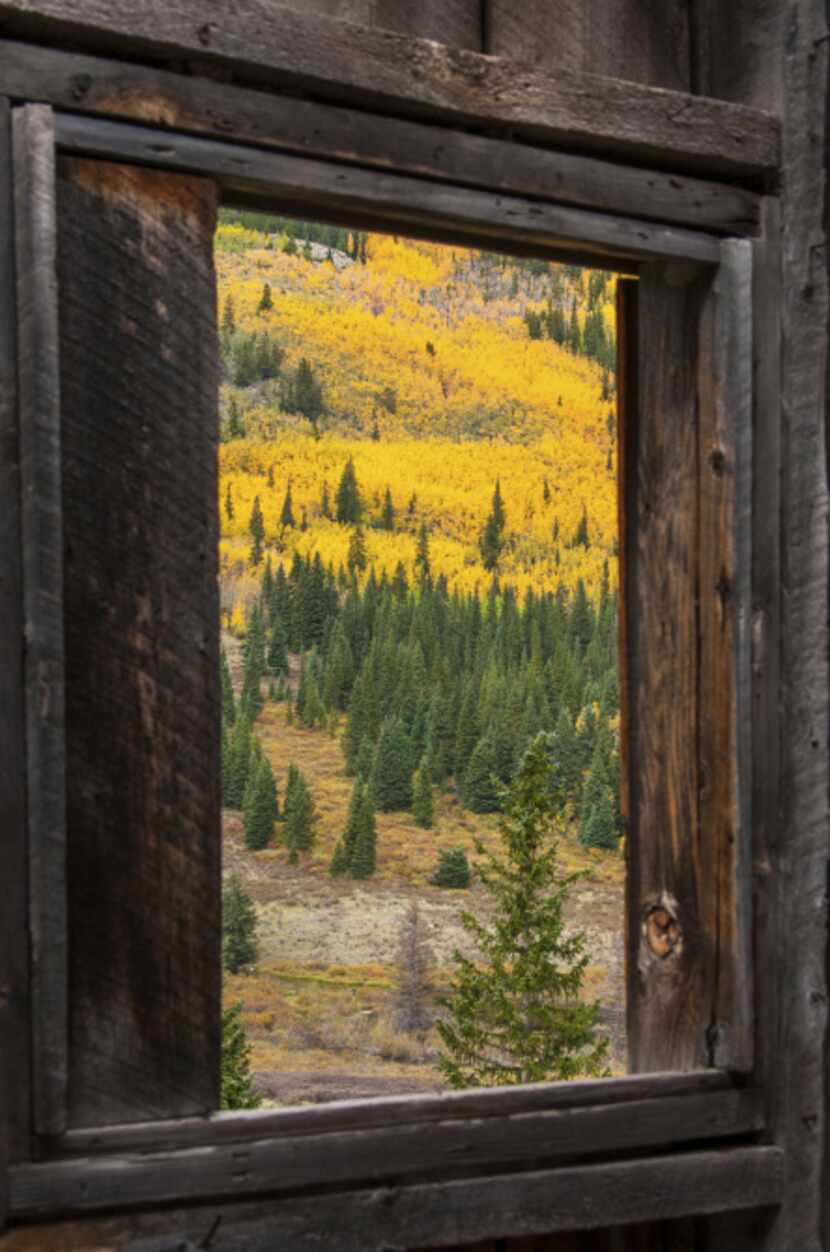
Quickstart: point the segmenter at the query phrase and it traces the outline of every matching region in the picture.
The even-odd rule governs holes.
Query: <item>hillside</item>
[[[586,934],[591,958],[583,993],[600,1000],[614,1039],[615,1066],[622,1063],[621,887],[616,619],[617,615],[612,283],[603,274],[307,224],[247,219],[224,223],[216,236],[223,379],[220,461],[224,861],[255,903],[259,962],[227,977],[226,997],[241,999],[260,1089],[277,1102],[439,1087],[435,1028],[409,1033],[396,1026],[398,947],[408,905],[415,901],[430,949],[428,1000],[434,1017],[456,946],[466,947],[460,911],[487,919],[489,897],[476,881],[450,891],[432,882],[443,852],[477,864],[476,840],[495,851],[503,792],[539,731],[548,734],[564,866],[585,875],[569,904],[568,924]]]

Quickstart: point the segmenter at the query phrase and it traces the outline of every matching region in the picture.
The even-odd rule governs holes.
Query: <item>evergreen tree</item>
[[[230,671],[226,653],[223,647],[220,653],[220,675],[222,720],[229,726],[235,722],[236,716],[236,708]]]
[[[587,507],[583,504],[582,514],[571,544],[572,547],[581,546],[586,548],[590,547],[590,542],[588,526]]]
[[[322,415],[324,407],[322,388],[314,376],[313,370],[307,358],[303,357],[299,362],[294,379],[293,394],[293,409],[315,424]]]
[[[229,411],[228,434],[229,439],[234,439],[243,438],[245,433],[236,399],[232,396],[229,403]],[[228,515],[230,520],[233,515],[232,511]],[[226,508],[228,501],[226,500]],[[230,492],[230,485],[228,489]]]
[[[435,870],[429,881],[433,884],[447,889],[465,889],[469,887],[471,882],[471,872],[469,863],[465,850],[460,847],[450,849],[440,849],[438,855],[438,862]]]
[[[366,569],[368,562],[365,538],[361,525],[357,524],[352,531],[350,536],[347,560],[348,569],[353,575]]]
[[[293,510],[291,482],[289,478],[280,515],[280,524],[285,527],[294,527],[296,523]]]
[[[380,524],[381,528],[389,532],[395,531],[395,512],[390,489],[387,485],[385,493],[384,502],[380,520]]]
[[[232,521],[234,517],[234,509],[232,497],[231,485],[229,481],[226,488],[225,503],[225,509],[227,520]]]
[[[240,695],[239,708],[252,722],[262,709],[261,681],[264,675],[266,666],[264,625],[259,604],[255,602],[248,619],[243,654],[244,665],[242,690]]]
[[[374,799],[371,787],[367,786],[363,791],[358,812],[358,828],[350,864],[352,878],[364,879],[374,875],[376,868],[376,856],[377,834]]]
[[[344,875],[349,871],[349,859],[343,839],[342,838],[337,841],[329,866],[329,874],[333,877]]]
[[[420,764],[413,781],[413,812],[416,823],[421,828],[428,829],[432,827],[434,819],[434,807],[432,789],[432,768],[430,760],[426,754],[421,759]]]
[[[272,618],[272,625],[267,655],[267,666],[270,673],[277,676],[288,676],[289,669],[286,634],[282,619],[278,614]]]
[[[265,312],[273,309],[273,302],[271,288],[269,282],[264,282],[262,292],[257,308],[257,312]]]
[[[355,525],[360,522],[362,514],[362,504],[354,466],[353,460],[350,456],[342,473],[335,497],[335,520],[340,524]]]
[[[417,903],[413,901],[409,906],[402,921],[399,933],[394,1001],[395,1020],[399,1029],[407,1033],[413,1033],[425,1030],[431,1025],[432,1018],[427,1008],[428,990],[427,975],[428,967],[434,958],[425,938],[424,929]]]
[[[259,496],[255,496],[248,527],[251,538],[249,563],[256,568],[262,560],[265,533],[263,516],[260,505]]]
[[[235,873],[230,875],[223,887],[222,898],[222,953],[224,969],[236,974],[243,966],[253,965],[257,958],[256,925],[256,914],[250,898],[244,890],[240,877]]]
[[[232,296],[229,294],[226,299],[223,310],[221,326],[221,330],[222,338],[226,340],[235,332],[236,328],[235,310]]]
[[[412,803],[412,782],[413,768],[411,743],[400,718],[390,713],[385,719],[381,729],[373,771],[372,785],[378,808],[382,811],[404,810],[409,809]]]
[[[316,820],[316,811],[313,799],[304,775],[295,767],[295,774],[290,794],[287,786],[283,810],[285,821],[284,839],[289,849],[289,861],[296,863],[299,851],[309,851],[313,845]]]
[[[322,487],[320,511],[323,517],[330,520],[332,516],[329,494],[328,484],[325,480]]]
[[[373,741],[367,736],[363,736],[357,756],[355,766],[355,772],[357,776],[367,783],[370,780],[374,763],[375,751]]]
[[[224,1110],[257,1108],[260,1104],[260,1098],[253,1089],[250,1068],[250,1048],[242,1019],[242,1004],[238,1002],[222,1010],[221,1074],[220,1087],[220,1108]]]
[[[474,812],[481,813],[496,812],[501,806],[500,787],[498,777],[499,765],[492,738],[488,735],[479,740],[470,759],[463,781],[463,799],[465,806]]]
[[[455,953],[456,972],[445,1006],[449,1015],[437,1025],[445,1050],[438,1063],[452,1087],[500,1085],[606,1074],[607,1042],[598,1038],[598,1004],[578,1000],[589,958],[583,933],[565,934],[564,906],[577,875],[564,873],[558,863],[558,841],[564,822],[551,786],[550,736],[539,735],[530,746],[506,798],[505,812],[500,822],[502,855],[489,854],[479,840],[476,845],[481,861],[476,873],[495,904],[493,921],[481,922],[468,913],[461,920],[479,950],[475,959]]]
[[[491,510],[486,522],[479,541],[479,546],[483,564],[486,570],[491,571],[497,569],[503,546],[503,539],[506,520],[500,489],[500,483],[497,479],[492,501]]]
[[[240,715],[233,726],[228,732],[225,739],[225,757],[223,761],[222,776],[223,803],[226,808],[241,809],[245,790],[247,783],[252,752],[252,738],[250,722],[246,716]]]
[[[260,751],[255,754],[255,759],[250,770],[243,797],[243,825],[245,846],[251,850],[259,850],[266,847],[271,838],[278,813],[276,782],[268,758]]]
[[[426,523],[422,521],[418,534],[416,555],[414,564],[416,576],[422,587],[430,583],[431,576],[431,569],[429,549],[429,538]]]

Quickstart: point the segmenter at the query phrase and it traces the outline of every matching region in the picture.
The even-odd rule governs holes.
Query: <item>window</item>
[[[752,1071],[750,917],[748,896],[748,630],[749,434],[752,426],[753,243],[733,234],[723,218],[708,231],[650,221],[649,177],[641,177],[642,216],[618,216],[29,107],[14,112],[25,609],[29,627],[27,728],[33,958],[32,1046],[35,1134],[41,1159],[11,1170],[11,1211],[21,1218],[232,1198],[228,1219],[261,1223],[253,1247],[364,1222],[367,1247],[406,1238],[412,1246],[451,1229],[452,1238],[594,1225],[769,1204],[780,1186],[780,1154],[756,1145],[763,1095],[746,1078]],[[208,969],[219,967],[199,922],[217,934],[218,878],[207,832],[217,813],[216,762],[196,760],[203,721],[218,700],[210,517],[215,511],[215,485],[205,465],[212,446],[193,415],[180,406],[174,428],[97,428],[89,400],[126,380],[95,344],[81,338],[110,293],[95,294],[103,275],[114,286],[129,280],[128,258],[150,270],[131,205],[151,210],[171,195],[173,229],[160,209],[156,229],[173,232],[172,263],[181,262],[180,282],[156,268],[158,286],[185,302],[210,282],[209,261],[198,252],[217,189],[236,202],[574,261],[598,257],[623,275],[620,300],[624,718],[627,744],[629,1035],[638,1078],[409,1098],[356,1107],[208,1117],[199,1115],[217,1102],[198,1078],[216,1061],[219,989]],[[144,504],[137,497],[118,517],[113,493],[96,475],[94,455],[138,462],[155,451],[152,473],[143,472]],[[72,186],[76,270],[55,276],[56,221],[73,228],[55,191],[55,154]],[[134,653],[152,657],[151,676],[119,688],[130,659],[100,650],[113,616],[123,611]],[[123,256],[103,261],[112,242],[83,233],[84,205],[106,203],[124,240]],[[138,341],[129,386],[160,386],[175,360],[143,358],[140,325],[118,328]],[[69,927],[63,906],[67,821],[89,842],[76,868]],[[185,390],[196,398],[209,386],[216,329],[206,326]],[[144,584],[119,589],[119,550],[110,526],[141,555]],[[187,795],[166,770],[164,754],[194,757],[185,774],[206,790]],[[59,450],[65,415],[72,409],[73,464],[79,476],[62,480]],[[181,911],[152,939],[158,889],[181,901]],[[68,626],[65,652],[60,566],[85,614]],[[109,829],[107,846],[95,845],[101,813],[124,813],[127,827]],[[658,1182],[647,1154],[681,1141],[686,1149],[663,1162]],[[166,846],[141,842],[150,823],[166,822]],[[204,1238],[204,1209],[186,1217],[189,1239]],[[58,329],[58,306],[72,287],[74,316]],[[709,1145],[726,1141],[734,1146],[714,1170]],[[123,943],[94,966],[114,927]],[[565,159],[576,179],[596,174],[576,158]],[[284,1195],[279,1204],[257,1212],[252,1197]],[[142,786],[142,763],[160,772],[150,792]],[[110,729],[124,716],[130,732],[114,744]],[[76,998],[78,971],[88,959],[86,993]],[[120,755],[118,796],[113,795],[112,762]],[[185,177],[175,185],[153,170],[175,171]],[[152,316],[170,315],[155,291]],[[67,1050],[67,1013],[79,1003]],[[97,549],[95,559],[76,547],[80,537]],[[180,440],[193,440],[188,473]],[[69,766],[68,814],[60,770]],[[122,873],[122,894],[102,895]],[[69,877],[79,841],[69,840]],[[173,489],[189,484],[184,508]]]

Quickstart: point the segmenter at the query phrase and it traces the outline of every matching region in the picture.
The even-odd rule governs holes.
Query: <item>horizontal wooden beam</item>
[[[728,1075],[718,1070],[705,1070],[686,1073],[650,1073],[619,1078],[531,1084],[516,1088],[488,1088],[432,1095],[405,1095],[373,1100],[347,1100],[272,1110],[218,1112],[206,1117],[183,1118],[71,1130],[49,1142],[50,1155],[75,1157],[130,1152],[163,1152],[214,1144],[234,1144],[273,1137],[316,1136],[347,1130],[381,1129],[412,1125],[430,1128],[435,1123],[489,1119],[636,1104],[655,1100],[730,1094],[736,1088]]]
[[[382,229],[429,231],[432,227],[489,238],[494,248],[516,239],[541,250],[560,251],[576,250],[620,270],[644,260],[684,259],[716,265],[720,257],[719,241],[711,235],[675,227],[415,179],[395,174],[339,165],[171,132],[160,133],[153,128],[67,114],[56,114],[57,142],[65,152],[207,175],[216,178],[225,193],[262,197],[264,208],[270,203],[305,211],[309,204],[325,217],[356,215]]]
[[[733,104],[565,69],[539,73],[512,61],[274,5],[268,0],[239,0],[232,6],[213,5],[208,11],[201,0],[79,0],[0,0],[0,30],[6,36],[65,46],[70,41],[82,51],[116,52],[121,59],[163,61],[189,59],[228,70],[240,81],[312,95],[405,116],[428,117],[455,124],[508,128],[513,135],[553,146],[622,156],[632,162],[685,171],[705,170],[714,176],[763,179],[776,171],[780,154],[780,125],[772,116]]]
[[[31,1218],[58,1212],[88,1212],[123,1205],[135,1206],[348,1184],[374,1185],[382,1180],[433,1177],[590,1156],[620,1154],[682,1142],[691,1143],[757,1132],[761,1128],[760,1092],[746,1090],[522,1115],[518,1117],[460,1120],[434,1123],[430,1128],[426,1154],[424,1126],[416,1123],[370,1130],[356,1129],[321,1135],[275,1137],[246,1143],[202,1145],[183,1149],[104,1156],[20,1166],[11,1174],[10,1209],[17,1216]]]
[[[309,157],[347,162],[571,205],[730,234],[755,233],[760,217],[760,196],[742,188],[708,180],[670,174],[459,131],[445,127],[359,112],[348,107],[292,98],[134,64],[25,44],[10,47],[0,75],[1,91],[14,98],[38,100],[61,109],[143,123],[302,154]]]
[[[279,1247],[296,1252],[393,1252],[415,1246],[443,1246],[467,1243],[478,1238],[593,1229],[621,1224],[777,1206],[782,1194],[784,1154],[774,1147],[744,1147],[640,1158],[632,1160],[405,1186],[391,1186],[271,1199],[111,1214],[104,1218],[50,1227],[25,1226],[7,1236],[7,1252],[27,1252],[51,1245],[69,1249],[111,1245],[133,1252],[169,1252],[174,1234],[176,1247],[202,1247],[211,1232],[221,1231],[220,1242],[247,1252],[270,1252]],[[421,1155],[429,1157],[431,1141],[421,1142]],[[242,1176],[248,1165],[240,1159],[237,1170]]]

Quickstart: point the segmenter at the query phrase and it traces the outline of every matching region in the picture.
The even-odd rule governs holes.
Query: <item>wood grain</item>
[[[10,228],[0,235],[0,501],[0,651],[4,660],[0,668],[0,832],[0,881],[3,885],[3,907],[0,913],[0,1230],[7,1210],[7,1166],[23,1157],[29,1138],[30,1067],[28,993],[28,875],[27,871],[23,595],[21,552],[21,494],[17,391],[17,356],[14,233]],[[0,98],[0,220],[13,224],[11,117],[8,101]]]
[[[45,1246],[58,1246],[65,1252],[91,1247],[124,1249],[128,1252],[170,1252],[172,1238],[176,1247],[199,1248],[211,1231],[234,1252],[270,1252],[279,1247],[295,1252],[400,1252],[413,1247],[446,1247],[491,1237],[541,1235],[549,1232],[583,1230],[717,1212],[774,1206],[780,1202],[783,1170],[782,1152],[774,1147],[744,1147],[536,1171],[399,1187],[392,1186],[297,1197],[165,1209],[53,1226],[23,1225],[8,1237],[3,1252],[32,1252]]]
[[[61,425],[56,260],[55,144],[51,108],[30,104],[13,114],[18,366],[25,642],[26,762],[27,787],[34,1128],[41,1133],[58,1134],[66,1127],[67,1039],[67,963],[65,749]]]
[[[139,7],[127,0],[0,0],[0,27],[7,36],[79,47],[83,51],[104,53],[117,47],[121,59],[198,59],[231,69],[241,83],[267,83],[271,90],[300,91],[325,100],[347,100],[352,106],[405,116],[431,118],[449,123],[508,128],[512,136],[572,150],[592,151],[679,172],[707,171],[710,175],[760,179],[776,170],[780,154],[778,121],[772,116],[736,105],[568,70],[536,72],[505,58],[484,56],[474,52],[275,6],[268,0],[238,0],[232,10],[216,5],[208,21],[201,0],[147,0]]]
[[[561,0],[554,6],[547,0],[525,0],[519,5],[510,0],[489,0],[488,49],[492,54],[558,73],[562,67],[679,91],[690,91],[689,6],[681,0],[665,0],[635,4],[628,0]]]
[[[484,1171],[606,1155],[620,1156],[638,1150],[740,1136],[760,1130],[760,1093],[750,1091],[691,1096],[504,1118],[436,1123],[430,1129],[429,1153],[424,1154],[424,1128],[417,1124],[369,1131],[356,1128],[326,1135],[275,1137],[240,1143],[117,1155],[17,1167],[10,1179],[10,1209],[16,1218],[29,1220],[59,1213],[78,1213],[232,1196],[295,1191],[302,1187],[355,1185],[480,1173]]]
[[[166,136],[160,143],[157,132],[148,127],[88,118],[61,116],[58,121],[58,139],[62,150],[133,161],[214,176],[229,197],[235,192],[261,197],[263,204],[294,205],[295,216],[311,204],[316,218],[373,221],[386,230],[405,229],[428,234],[440,230],[486,238],[509,251],[514,238],[542,253],[574,251],[600,259],[609,267],[630,268],[632,262],[648,258],[678,257],[713,263],[720,259],[719,242],[707,234],[615,216],[422,181],[387,173],[350,168],[178,134]]]
[[[648,170],[392,117],[378,117],[346,107],[295,99],[162,70],[26,44],[16,44],[2,72],[6,91],[71,111],[140,122],[322,158],[358,164],[571,205],[731,234],[758,231],[760,196],[728,184]]]
[[[218,1104],[220,971],[217,530],[216,502],[217,358],[212,242],[215,220],[215,188],[205,180],[97,163],[61,160],[59,180],[61,368],[63,431],[70,954],[70,1122],[85,1125],[204,1112]]]
[[[483,50],[481,0],[420,0],[414,5],[411,0],[372,0],[371,24],[398,32],[407,36],[433,40],[446,45],[479,52]]]
[[[722,243],[722,262],[703,309],[698,366],[699,573],[697,615],[700,644],[699,671],[700,850],[695,867],[700,879],[698,896],[703,933],[712,950],[706,987],[712,1015],[706,1027],[710,1064],[743,1073],[752,1070],[754,1035],[752,981],[751,850],[751,659],[752,347],[752,246],[744,240]]]

